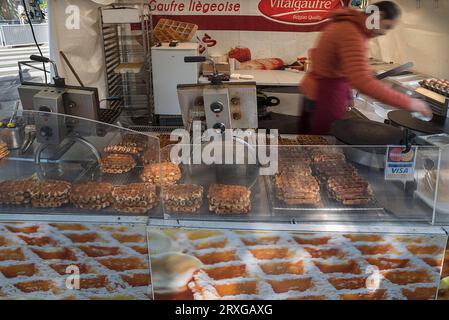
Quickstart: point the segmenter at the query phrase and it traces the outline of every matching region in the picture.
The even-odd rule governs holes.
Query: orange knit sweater
[[[316,100],[317,84],[317,80],[314,76],[330,78],[346,77],[349,81],[353,88],[381,102],[397,107],[405,109],[409,109],[411,104],[411,98],[390,88],[374,77],[368,62],[368,40],[371,36],[371,32],[366,28],[365,23],[366,17],[364,13],[351,9],[342,9],[336,11],[333,15],[333,20],[323,31],[316,47],[311,52],[312,68],[305,76],[300,85],[301,90],[305,96],[312,100]],[[311,70],[315,74],[310,74]]]

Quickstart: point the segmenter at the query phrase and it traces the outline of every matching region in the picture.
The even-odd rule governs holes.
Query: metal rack
[[[152,20],[151,12],[148,4],[143,1],[129,2],[119,1],[118,3],[105,7],[100,8],[100,17],[106,70],[107,90],[109,101],[108,109],[120,109],[122,112],[122,122],[133,124],[136,118],[144,119],[145,124],[149,124],[153,123],[153,118],[154,110],[151,69]],[[104,20],[104,10],[120,9],[131,8],[139,10],[139,14],[140,22],[131,21],[123,21],[111,23]],[[126,68],[119,71],[117,68],[121,66]],[[141,64],[140,68],[134,65]]]

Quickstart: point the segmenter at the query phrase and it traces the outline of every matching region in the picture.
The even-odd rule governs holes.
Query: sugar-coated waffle
[[[307,234],[291,232],[222,231],[204,230],[177,230],[169,229],[165,231],[185,253],[196,257],[203,262],[203,267],[197,271],[189,285],[195,299],[297,299],[301,300],[316,299],[434,299],[436,295],[441,265],[429,265],[426,259],[433,258],[441,259],[444,249],[444,236],[405,236],[358,234]],[[372,290],[367,284],[375,283],[373,273],[376,267],[380,278],[379,286]]]
[[[218,214],[236,214],[249,213],[251,210],[251,190],[244,186],[234,185],[212,184],[209,188],[208,192],[209,206],[209,210]]]
[[[142,214],[146,213],[152,209],[157,205],[158,199],[155,186],[151,184],[147,183],[134,183],[127,185],[114,187],[112,194],[113,203],[114,207],[117,211],[136,214]]]
[[[170,185],[176,184],[181,178],[181,173],[180,169],[178,165],[170,162],[165,162],[158,164],[151,164],[145,165],[143,170],[141,174],[141,180],[145,182],[151,183],[159,186]]]
[[[203,202],[203,187],[198,185],[187,185],[184,184],[180,185],[167,186],[163,188],[163,193],[164,205],[167,211],[177,213],[194,213],[198,211],[201,207]]]
[[[133,156],[128,154],[108,154],[100,159],[100,168],[103,173],[116,174],[120,174],[125,173],[130,171],[136,167],[136,162]]]
[[[177,40],[186,42],[191,40],[194,36],[197,30],[198,30],[198,26],[194,24],[173,20],[164,18],[159,20],[153,31],[157,40],[162,43],[163,42],[169,42],[172,40]]]
[[[33,180],[14,180],[10,181],[4,181],[0,183],[0,204],[11,205],[20,205],[29,204],[31,201],[31,191],[35,186],[37,182]]]
[[[31,200],[33,207],[44,208],[55,208],[60,207],[65,204],[69,203],[69,197],[70,191],[72,186],[70,182],[55,180],[46,180],[44,181],[36,182],[30,190]]]
[[[152,297],[146,242],[145,227],[98,225],[71,223],[19,223],[5,223],[0,225],[0,293],[0,299],[148,299]],[[70,266],[77,267],[80,273],[80,290],[71,290],[67,288],[66,283],[73,284],[68,277],[74,274]]]
[[[9,150],[6,143],[1,140],[0,141],[0,160],[4,159],[4,158],[8,157],[9,153]]]
[[[299,145],[311,146],[322,145],[330,145],[330,142],[325,138],[321,136],[311,135],[301,135],[296,138],[298,146]]]

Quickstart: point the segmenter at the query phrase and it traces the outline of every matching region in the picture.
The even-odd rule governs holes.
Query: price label
[[[403,147],[399,146],[389,146],[387,150],[386,164],[385,171],[385,180],[396,181],[414,181],[414,176],[416,163],[417,147],[412,147],[408,152],[404,152]]]

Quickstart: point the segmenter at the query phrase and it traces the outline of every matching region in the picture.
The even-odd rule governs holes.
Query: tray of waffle
[[[293,174],[280,174],[274,178],[275,180],[275,191],[277,199],[288,205],[318,205],[321,201],[320,190],[320,186],[316,178],[311,175],[298,176]]]
[[[208,194],[209,206],[209,210],[218,214],[248,214],[251,210],[251,190],[245,186],[233,185],[213,184],[209,187]]]
[[[336,176],[334,177],[330,177],[327,181],[327,187],[330,197],[340,202],[345,205],[366,205],[372,203],[374,200],[374,196],[370,186],[368,182],[363,178],[359,176]]]
[[[182,177],[181,171],[178,165],[170,162],[163,162],[159,164],[151,164],[145,165],[140,177],[142,181],[154,184],[158,186],[172,185],[177,183]]]
[[[70,202],[76,207],[81,209],[92,210],[96,211],[107,208],[112,205],[112,199],[111,194],[113,190],[114,186],[110,183],[102,182],[96,182],[90,181],[88,182],[84,182],[78,183],[73,185],[70,194]]]
[[[150,273],[147,256],[145,226],[119,226],[73,223],[8,223],[0,225],[0,287],[5,296],[0,298],[13,299],[50,299],[54,300],[75,299],[83,300],[90,299],[113,299],[121,297],[125,299],[151,299],[151,288]],[[78,271],[80,276],[79,288],[74,290],[67,287],[69,276]],[[69,283],[75,285],[74,280]]]
[[[46,180],[44,181],[37,182],[30,188],[31,202],[32,206],[38,208],[57,208],[62,206],[70,202],[69,197],[72,185],[69,182],[56,180]]]
[[[147,213],[155,207],[158,203],[158,198],[155,185],[147,183],[135,183],[127,185],[114,187],[113,191],[111,196],[113,200],[113,205],[115,210],[121,212],[135,214],[143,214]]]
[[[179,185],[167,186],[163,188],[163,194],[164,206],[167,211],[171,213],[194,213],[198,211],[201,207],[203,203],[203,187],[198,185],[192,185],[183,184]]]
[[[4,181],[0,183],[0,204],[5,205],[25,205],[31,203],[31,191],[35,186],[37,181],[31,180],[14,180],[12,181]]]
[[[112,174],[121,174],[129,172],[136,167],[136,161],[132,155],[126,154],[121,154],[114,153],[106,155],[100,159],[100,168],[103,173]]]
[[[4,158],[8,157],[9,154],[9,150],[7,144],[1,140],[0,141],[0,160],[4,159]]]
[[[326,138],[322,136],[310,135],[299,135],[296,140],[298,145],[311,146],[327,145],[331,145],[331,144]]]
[[[203,265],[198,268],[188,285],[195,299],[202,300],[222,299],[227,300],[239,299],[244,300],[256,299],[279,300],[293,299],[306,300],[326,299],[331,300],[377,300],[434,299],[437,291],[441,268],[434,268],[423,261],[431,251],[437,259],[441,259],[444,249],[446,240],[444,236],[411,236],[409,241],[421,243],[419,253],[410,251],[410,246],[394,235],[380,234],[336,234],[318,233],[312,234],[284,231],[280,232],[272,231],[193,230],[167,229],[166,234],[170,236],[173,247],[179,247],[186,255],[190,255],[200,260]],[[372,286],[374,275],[372,270],[377,270],[380,277],[379,286]]]
[[[183,22],[178,21],[169,19],[160,19],[155,27],[153,31],[157,40],[162,43],[163,42],[169,42],[172,40],[176,40],[186,42],[190,41],[194,37],[199,27],[195,24]]]

